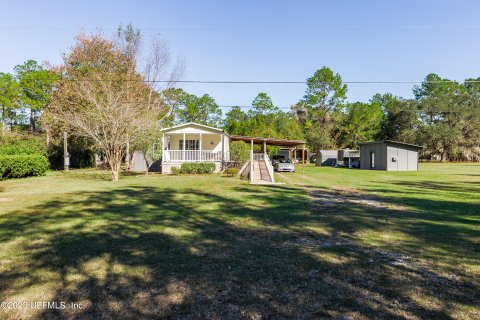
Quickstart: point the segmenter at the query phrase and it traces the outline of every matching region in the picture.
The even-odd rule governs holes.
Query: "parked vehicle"
[[[354,168],[360,168],[360,161],[352,161],[351,163],[351,167]]]
[[[275,171],[280,172],[295,172],[295,167],[292,161],[288,159],[280,159],[274,166]]]
[[[272,165],[274,165],[280,161],[278,160],[286,160],[287,158],[286,156],[277,154],[277,155],[272,156]]]

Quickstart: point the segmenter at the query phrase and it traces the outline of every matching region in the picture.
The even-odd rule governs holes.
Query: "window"
[[[375,152],[371,152],[371,169],[374,169],[375,167]]]
[[[199,140],[185,140],[185,150],[199,150]],[[182,139],[180,140],[179,141],[179,149],[182,150],[183,150],[184,140]]]

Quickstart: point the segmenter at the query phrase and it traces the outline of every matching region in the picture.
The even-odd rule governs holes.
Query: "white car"
[[[295,167],[292,161],[293,160],[285,159],[281,159],[276,163],[275,163],[274,167],[277,172],[295,172]]]

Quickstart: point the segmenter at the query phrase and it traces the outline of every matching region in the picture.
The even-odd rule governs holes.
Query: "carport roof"
[[[424,147],[418,145],[406,143],[390,140],[379,140],[381,141],[365,142],[359,143],[359,145],[363,145],[378,144],[384,143],[389,144],[393,144],[403,146],[415,147],[416,148],[421,149]]]
[[[243,136],[231,136],[231,140],[234,141],[242,141],[249,142],[253,141],[253,143],[258,144],[263,144],[264,142],[268,145],[280,146],[287,147],[294,147],[302,145],[306,144],[305,143],[305,141],[301,140],[290,140],[286,139],[268,138],[259,137]]]

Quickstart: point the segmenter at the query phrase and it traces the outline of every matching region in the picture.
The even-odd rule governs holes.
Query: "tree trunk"
[[[129,148],[130,148],[129,142],[127,142],[126,146],[126,150],[125,161],[126,171],[130,171],[130,152]]]
[[[447,162],[448,156],[448,150],[446,149],[444,149],[441,156],[441,162]]]
[[[50,127],[48,126],[46,126],[45,131],[46,129],[45,138],[45,142],[48,149],[50,146]]]
[[[113,147],[113,150],[105,151],[105,155],[108,162],[110,166],[112,174],[112,181],[115,182],[119,180],[119,174],[121,166],[122,160],[123,151],[121,147]]]
[[[117,166],[118,165],[113,165],[112,168],[112,181],[115,182],[119,180],[119,170]]]
[[[5,111],[5,106],[2,106],[2,135],[6,134],[5,133],[6,120]]]
[[[30,127],[29,129],[30,133],[34,133],[34,116],[33,109],[30,109]]]

